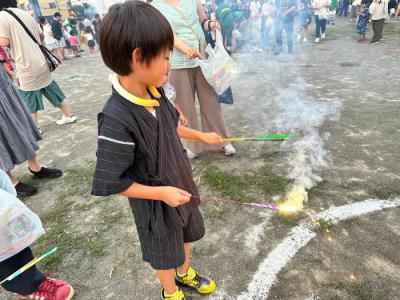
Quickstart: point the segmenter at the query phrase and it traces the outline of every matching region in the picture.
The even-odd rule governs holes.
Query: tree
[[[78,18],[84,18],[85,16],[85,12],[83,7],[79,5],[75,5],[71,7],[71,10],[75,13]]]

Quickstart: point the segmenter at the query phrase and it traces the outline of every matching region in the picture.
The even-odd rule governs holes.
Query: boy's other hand
[[[200,54],[198,50],[194,48],[187,48],[185,52],[185,54],[188,59],[192,59],[196,57],[200,57]]]
[[[222,138],[217,134],[213,132],[211,133],[202,133],[200,137],[201,141],[202,141],[208,144],[221,144],[222,142]]]
[[[172,207],[176,207],[184,204],[190,201],[191,197],[191,194],[183,190],[171,186],[167,186],[165,187],[161,187],[161,200],[167,204]]]

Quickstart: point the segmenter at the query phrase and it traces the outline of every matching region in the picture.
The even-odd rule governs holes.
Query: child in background
[[[92,33],[90,28],[85,28],[85,38],[88,44],[88,46],[90,50],[90,54],[95,54],[95,41]]]
[[[357,28],[357,32],[358,36],[357,41],[360,42],[366,42],[365,33],[369,19],[368,1],[366,0],[362,0],[361,4],[361,8],[359,12],[358,11]]]
[[[0,64],[2,64],[3,65],[6,72],[9,77],[13,80],[14,78],[14,69],[12,63],[11,63],[7,54],[0,46]]]
[[[119,76],[114,76],[112,93],[98,117],[98,141],[97,160],[92,189],[92,195],[103,196],[119,194],[128,198],[134,216],[141,247],[143,260],[150,263],[162,285],[161,300],[184,300],[185,296],[176,283],[190,287],[202,294],[212,293],[216,287],[215,282],[209,278],[198,274],[190,265],[190,244],[203,238],[205,231],[204,223],[199,208],[199,192],[193,180],[191,165],[179,138],[203,141],[208,144],[222,144],[222,138],[215,133],[204,133],[179,125],[179,113],[166,97],[163,89],[159,88],[167,82],[170,65],[169,58],[174,46],[174,35],[171,27],[167,20],[156,8],[142,1],[128,1],[111,6],[103,21],[100,42],[101,53],[104,63]],[[132,298],[150,299],[148,294]]]
[[[78,49],[78,40],[75,33],[73,32],[72,31],[69,40],[69,42],[71,46],[71,48],[75,57],[80,57]]]

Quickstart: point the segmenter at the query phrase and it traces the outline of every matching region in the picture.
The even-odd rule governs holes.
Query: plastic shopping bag
[[[39,217],[35,214],[21,201],[18,198],[2,189],[0,189],[0,262],[5,260],[13,256],[32,244],[35,241],[45,232]]]
[[[237,69],[234,61],[226,51],[224,47],[223,42],[221,31],[217,31],[216,41],[214,50],[209,43],[207,46],[206,51],[208,55],[207,59],[200,60],[200,66],[204,76],[208,82],[214,89],[218,95],[223,94],[231,85],[237,74]]]

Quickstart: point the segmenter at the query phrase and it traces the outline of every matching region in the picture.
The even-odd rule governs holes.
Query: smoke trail
[[[338,121],[342,105],[340,101],[335,100],[331,101],[326,101],[306,100],[305,82],[300,78],[288,88],[281,91],[274,104],[277,109],[277,116],[275,120],[276,127],[281,132],[289,132],[298,134],[298,138],[294,140],[289,140],[281,144],[281,150],[285,151],[288,155],[287,162],[288,168],[287,177],[294,180],[293,185],[286,195],[286,199],[288,203],[297,207],[297,209],[302,209],[302,202],[307,200],[307,190],[323,179],[316,173],[329,166],[331,160],[329,151],[325,147],[325,143],[330,136],[328,132],[320,135],[319,130],[325,121]]]

